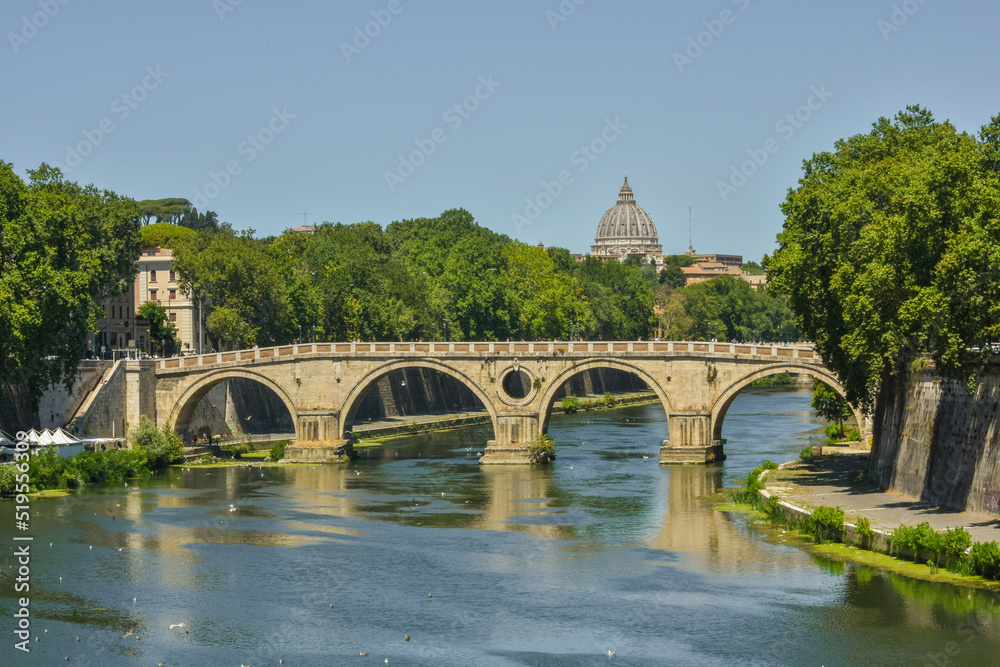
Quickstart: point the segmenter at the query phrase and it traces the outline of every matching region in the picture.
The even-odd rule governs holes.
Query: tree
[[[674,289],[683,288],[686,284],[686,277],[681,268],[694,265],[694,258],[687,255],[665,255],[663,258],[663,267],[659,273],[658,280],[660,284],[665,284]]]
[[[988,167],[997,120],[984,129],[982,142],[947,123],[936,122],[928,110],[909,106],[892,120],[880,118],[869,133],[836,142],[834,151],[816,154],[804,163],[804,174],[781,206],[786,218],[776,254],[766,260],[773,286],[786,294],[804,334],[815,342],[826,366],[837,373],[852,404],[873,407],[878,387],[915,355],[931,350],[942,372],[960,375],[982,360],[982,345],[996,335],[1000,312],[990,260],[997,256],[998,175]]]
[[[194,237],[196,234],[193,230],[183,227],[167,223],[155,223],[143,226],[140,230],[140,234],[141,244],[143,248],[175,248],[180,240]]]
[[[847,401],[837,392],[820,380],[814,380],[811,401],[811,405],[817,416],[832,422],[837,422],[842,437],[844,433],[843,421],[853,416],[853,412]]]
[[[190,201],[182,198],[169,198],[154,200],[143,200],[136,203],[143,225],[149,225],[155,217],[157,223],[163,223],[178,224],[187,212],[193,209]]]
[[[26,185],[14,172],[10,164],[0,161],[0,383],[22,383],[36,401],[46,387],[60,381],[72,387],[88,334],[95,331],[97,319],[103,312],[99,304],[105,299],[123,294],[135,278],[135,261],[139,255],[139,218],[134,201],[109,191],[65,181],[60,171],[43,164],[36,170],[28,172],[31,181]]]
[[[179,342],[176,336],[177,330],[173,323],[169,321],[167,310],[159,301],[148,301],[141,305],[137,312],[137,316],[149,321],[150,331],[150,340],[155,346],[154,350],[165,356],[169,356],[177,352],[179,348]]]

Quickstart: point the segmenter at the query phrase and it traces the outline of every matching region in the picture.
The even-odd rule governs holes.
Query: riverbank
[[[869,452],[857,448],[823,447],[823,454],[807,460],[791,461],[771,470],[764,470],[758,478],[767,486],[758,492],[762,504],[792,524],[810,521],[815,511],[821,508],[837,508],[843,511],[842,541],[827,541],[816,544],[808,535],[795,533],[803,547],[820,556],[839,561],[856,563],[880,568],[910,577],[946,583],[996,590],[1000,583],[977,576],[959,574],[934,565],[933,556],[926,552],[916,553],[906,549],[893,550],[889,537],[899,526],[916,526],[925,522],[938,533],[960,527],[968,533],[973,542],[987,543],[1000,541],[1000,522],[994,518],[933,506],[882,490],[869,480],[865,473]],[[721,511],[745,513],[761,525],[770,526],[772,532],[780,527],[771,525],[774,517],[751,506],[722,503],[716,507]],[[781,530],[782,540],[793,531]]]

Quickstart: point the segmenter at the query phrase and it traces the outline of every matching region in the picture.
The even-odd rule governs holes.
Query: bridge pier
[[[496,419],[495,434],[495,439],[488,441],[484,454],[479,460],[480,465],[513,464],[528,464],[532,462],[529,450],[529,446],[539,433],[539,416],[535,413],[499,414]]]
[[[668,416],[668,427],[670,438],[663,441],[659,459],[660,464],[701,464],[721,461],[725,459],[723,448],[725,440],[712,440],[711,413],[703,412],[691,412],[687,413],[673,413]]]
[[[340,411],[300,411],[296,418],[296,441],[285,448],[284,457],[286,461],[309,463],[336,462],[354,456],[352,440],[340,437]]]

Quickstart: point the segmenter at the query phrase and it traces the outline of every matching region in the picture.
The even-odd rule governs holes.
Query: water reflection
[[[922,664],[954,640],[961,651],[956,664],[992,664],[1000,644],[996,599],[988,593],[929,583],[820,559],[782,541],[780,530],[759,535],[751,523],[715,511],[701,500],[764,459],[792,459],[817,425],[807,417],[808,391],[770,402],[760,393],[737,399],[726,418],[730,460],[721,465],[666,468],[641,458],[656,453],[666,425],[658,405],[552,419],[550,431],[560,447],[553,466],[479,468],[474,452],[486,442],[475,429],[409,438],[369,450],[349,465],[174,470],[143,483],[141,492],[109,487],[39,504],[32,528],[53,542],[32,561],[33,614],[50,630],[31,655],[40,664],[53,664],[72,654],[72,664],[277,664],[343,664],[365,650],[376,660],[399,664],[555,665],[606,664],[610,649],[623,664]],[[0,537],[9,536],[12,505],[0,503]],[[2,611],[14,610],[12,586],[0,586]],[[133,623],[142,634],[141,643],[120,638]],[[183,620],[191,634],[167,630]],[[12,565],[9,553],[0,563],[8,573]]]

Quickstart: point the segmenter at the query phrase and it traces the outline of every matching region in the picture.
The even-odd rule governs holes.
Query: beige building
[[[124,295],[105,301],[105,317],[99,319],[97,324],[98,332],[89,339],[87,348],[105,356],[115,353],[131,354],[135,352],[151,352],[149,344],[149,326],[147,320],[137,319],[135,315],[144,303],[155,300],[166,308],[168,320],[176,327],[181,353],[198,351],[198,310],[177,279],[173,266],[172,250],[168,248],[148,248],[143,250],[137,262],[137,273],[134,283]]]

